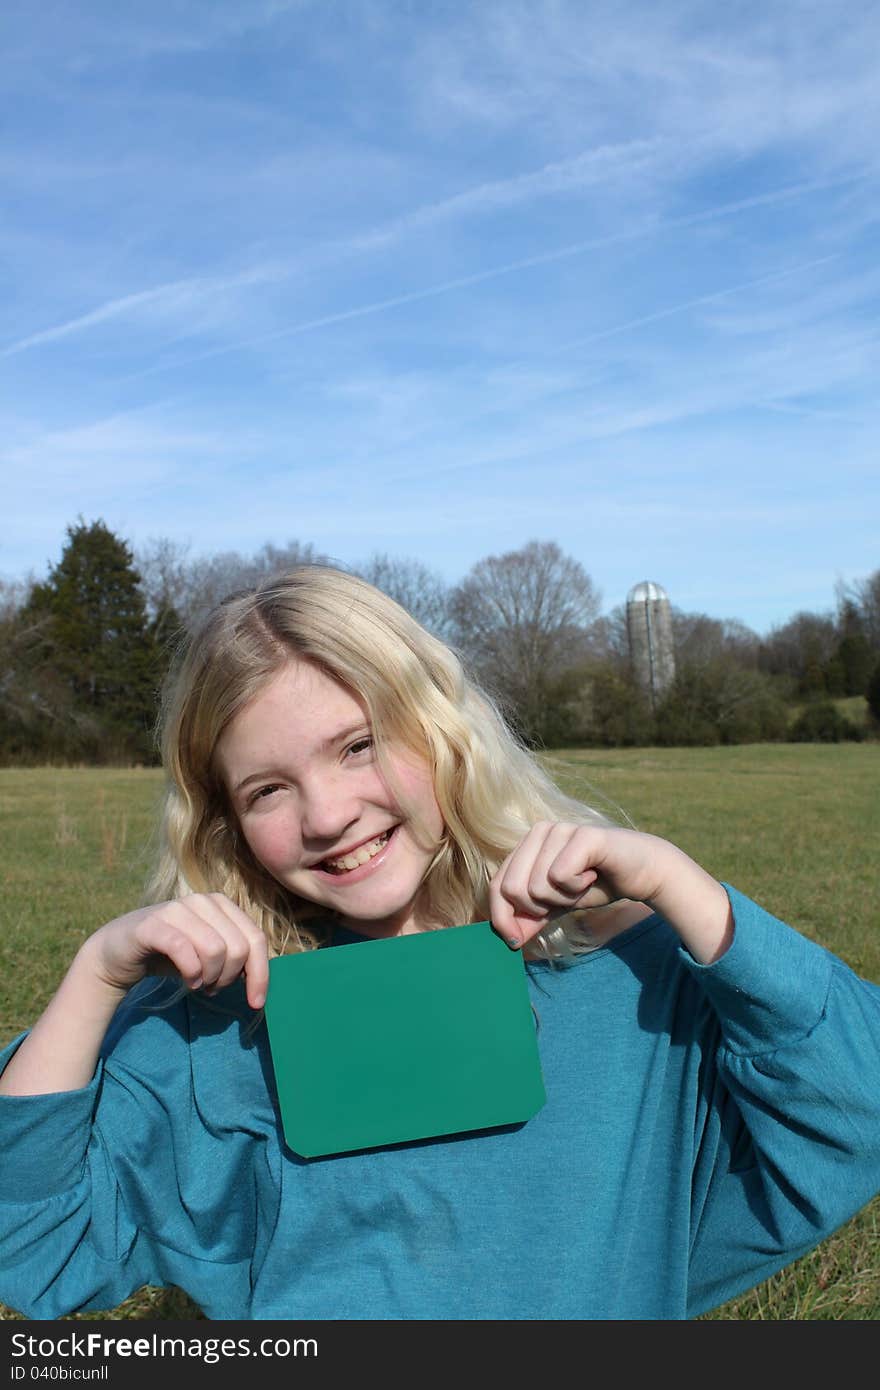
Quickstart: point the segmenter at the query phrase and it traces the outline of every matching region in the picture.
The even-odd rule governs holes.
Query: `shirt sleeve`
[[[251,1136],[224,1122],[224,1103],[231,1114],[241,1113],[253,1089],[256,1058],[241,1047],[236,1013],[225,1012],[219,996],[213,1014],[203,1005],[194,1045],[191,1004],[165,982],[150,981],[132,991],[112,1022],[93,1081],[81,1090],[34,1097],[0,1096],[0,1300],[27,1318],[52,1319],[82,1310],[112,1310],[140,1287],[198,1286],[197,1301],[229,1298],[234,1306],[246,1306],[255,1242],[256,1199]],[[213,1062],[207,1070],[218,1093],[209,1108],[220,1124],[203,1122],[193,1068],[195,1054]],[[229,1049],[245,1055],[244,1079],[230,1064]],[[21,1037],[0,1054],[1,1069],[22,1041]]]
[[[698,965],[683,949],[680,956],[706,994],[717,1022],[718,1045],[706,1053],[695,1139],[688,1315],[695,1316],[743,1292],[801,1256],[854,1215],[880,1190],[880,987],[857,976],[842,961],[726,885],[735,915],[735,938],[725,955],[709,966]]]
[[[137,1231],[128,1218],[95,1114],[104,1081],[104,1065],[101,1061],[92,1082],[81,1090],[34,1097],[0,1096],[0,1144],[3,1154],[0,1176],[0,1299],[19,1313],[35,1319],[56,1318],[81,1308],[112,1309],[142,1284],[163,1282],[146,1257],[148,1247],[137,1241]],[[0,1069],[5,1068],[25,1034],[0,1053]]]

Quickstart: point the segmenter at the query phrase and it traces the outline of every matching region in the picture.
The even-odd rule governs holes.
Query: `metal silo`
[[[628,595],[626,607],[628,639],[631,659],[636,679],[649,696],[653,708],[674,678],[675,672],[674,650],[670,602],[664,589],[654,582],[644,581],[634,586]]]

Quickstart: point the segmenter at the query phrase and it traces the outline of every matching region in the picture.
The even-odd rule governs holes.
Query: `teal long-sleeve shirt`
[[[711,1309],[798,1257],[855,1213],[880,1189],[880,988],[857,977],[844,963],[732,889],[735,940],[711,967],[695,964],[665,921],[654,915],[571,965],[527,967],[548,1102],[525,1125],[323,1159],[300,1159],[283,1145],[266,1037],[236,985],[209,1001],[152,981],[133,990],[114,1019],[95,1078],[81,1091],[41,1097],[0,1097],[0,1299],[29,1318],[46,1319],[85,1309],[109,1311],[143,1284],[182,1286],[210,1319],[683,1319]]]

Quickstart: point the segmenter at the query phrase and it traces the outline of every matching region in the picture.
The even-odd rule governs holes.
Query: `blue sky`
[[[6,525],[0,531],[0,578],[42,577],[61,552],[68,523],[100,517],[135,546],[169,536],[196,556],[298,540],[349,564],[378,551],[418,559],[452,582],[481,558],[536,540],[554,540],[589,571],[608,611],[642,578],[663,584],[675,605],[766,630],[800,610],[832,610],[836,588],[880,569],[878,157],[880,9],[862,0],[721,4],[577,0],[148,0],[5,0],[2,11],[0,465]]]

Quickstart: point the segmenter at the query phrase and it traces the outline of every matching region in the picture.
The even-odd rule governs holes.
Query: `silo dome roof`
[[[635,603],[653,601],[668,600],[668,596],[663,587],[653,581],[643,581],[631,588],[626,601]]]

